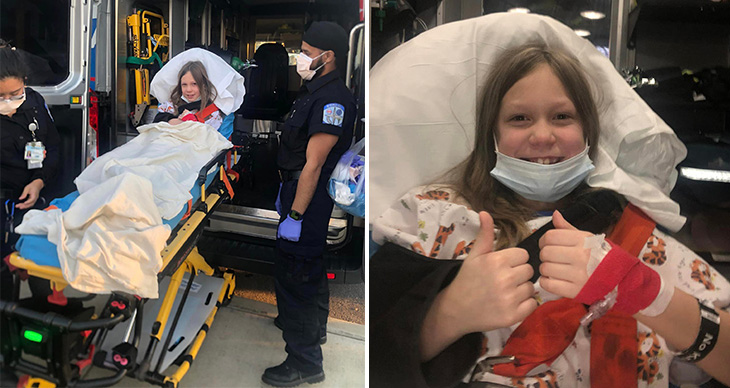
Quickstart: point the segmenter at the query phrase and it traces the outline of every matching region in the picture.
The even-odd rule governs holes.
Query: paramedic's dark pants
[[[5,234],[7,230],[6,219],[6,214],[3,206],[1,206],[6,201],[2,200],[2,204],[0,204],[0,260],[3,260],[0,264],[0,299],[5,300],[11,300],[13,291],[13,277],[7,265],[4,260],[6,256],[14,251],[14,245],[20,236],[14,233],[9,233],[7,243],[5,240]]]
[[[291,365],[304,372],[318,372],[322,370],[322,353],[320,345],[320,337],[325,334],[327,318],[329,311],[329,292],[323,255],[326,243],[328,226],[333,203],[326,191],[326,180],[320,180],[311,202],[303,215],[302,230],[299,242],[292,242],[281,239],[277,239],[277,253],[275,273],[275,285],[279,318],[283,325],[283,338],[286,342],[287,360]],[[282,222],[290,211],[295,194],[298,180],[283,182],[281,192]]]

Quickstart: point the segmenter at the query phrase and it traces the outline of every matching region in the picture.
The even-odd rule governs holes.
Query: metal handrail
[[[354,66],[355,46],[355,41],[356,35],[359,31],[364,29],[364,23],[359,23],[351,29],[349,37],[349,48],[347,60],[346,73],[346,77],[345,81],[348,88],[349,89],[351,85],[351,78],[353,71]]]

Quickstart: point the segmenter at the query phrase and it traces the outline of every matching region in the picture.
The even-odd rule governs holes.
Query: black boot
[[[325,380],[325,376],[324,371],[310,373],[301,371],[291,366],[286,362],[274,367],[267,368],[262,376],[262,381],[274,387],[294,387],[306,382],[310,384],[318,383]]]

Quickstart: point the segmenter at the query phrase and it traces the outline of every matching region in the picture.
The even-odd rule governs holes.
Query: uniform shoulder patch
[[[344,119],[345,109],[343,105],[336,103],[330,103],[325,105],[323,111],[323,118],[322,123],[336,126],[341,127]]]

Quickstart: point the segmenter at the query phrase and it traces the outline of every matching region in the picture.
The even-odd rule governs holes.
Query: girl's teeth
[[[554,160],[550,158],[538,158],[533,161],[536,163],[546,165],[553,164],[554,162]]]

